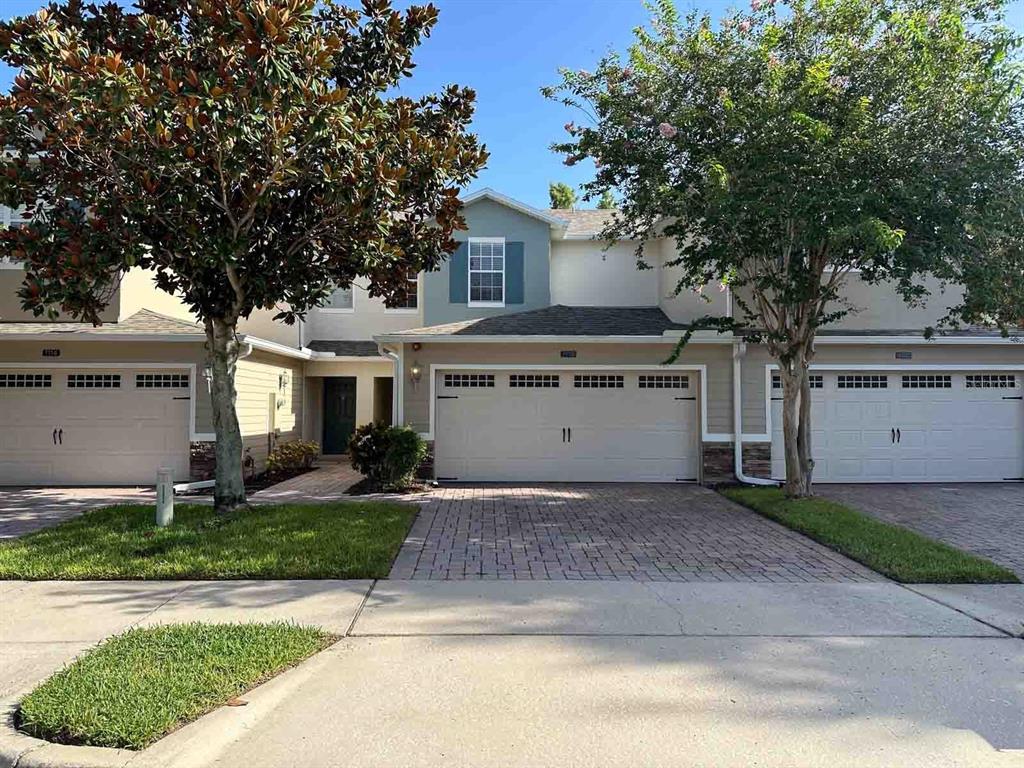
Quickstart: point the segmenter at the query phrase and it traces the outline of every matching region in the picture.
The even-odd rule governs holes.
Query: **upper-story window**
[[[22,207],[14,209],[2,206],[0,206],[0,227],[5,228],[14,228],[19,227],[26,223],[28,219],[23,215],[26,208]]]
[[[505,306],[505,243],[504,238],[469,238],[469,291],[469,306]]]
[[[19,227],[25,224],[28,220],[24,216],[24,207],[20,207],[16,209],[12,209],[4,206],[0,206],[0,229],[13,228]],[[4,258],[0,258],[0,269],[9,268],[21,268],[21,263],[12,261]]]
[[[337,288],[328,298],[322,309],[345,312],[352,312],[354,309],[354,299],[352,286],[345,288]]]
[[[407,274],[406,279],[406,289],[403,295],[386,304],[386,310],[403,311],[416,310],[418,306],[418,273],[410,270]]]

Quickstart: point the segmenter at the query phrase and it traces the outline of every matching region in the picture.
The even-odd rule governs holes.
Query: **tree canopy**
[[[217,504],[224,509],[242,500],[239,429],[233,403],[237,321],[259,308],[278,308],[277,319],[290,323],[358,276],[365,278],[371,294],[391,299],[405,294],[408,273],[433,268],[456,247],[452,232],[461,227],[459,192],[486,161],[486,153],[469,129],[475,93],[458,85],[417,98],[389,95],[413,70],[413,51],[438,21],[432,4],[395,11],[387,0],[365,0],[359,10],[325,0],[139,0],[134,8],[68,0],[55,2],[35,14],[0,23],[0,59],[18,70],[10,93],[0,97],[0,130],[8,149],[0,161],[0,204],[28,206],[28,224],[0,235],[0,255],[25,262],[24,306],[38,314],[62,311],[97,322],[124,272],[137,267],[153,271],[158,287],[181,298],[205,325],[213,377],[214,422],[217,434]]]
[[[562,83],[543,92],[580,111],[585,119],[567,124],[568,139],[555,145],[570,166],[589,156],[597,168],[596,177],[582,187],[585,198],[618,190],[620,214],[607,226],[606,237],[638,241],[638,258],[644,260],[644,241],[656,234],[675,238],[681,278],[676,290],[698,290],[712,281],[730,285],[738,312],[734,318],[709,318],[719,325],[752,327],[781,366],[789,409],[799,402],[818,329],[854,311],[841,290],[851,273],[868,282],[890,284],[910,303],[925,299],[928,279],[965,284],[968,298],[945,320],[1004,323],[1020,319],[1021,254],[1021,201],[1007,190],[1020,189],[1024,171],[1024,130],[1019,37],[1001,22],[1003,2],[965,3],[951,0],[791,0],[784,9],[772,0],[753,0],[749,9],[716,22],[706,13],[679,14],[670,0],[659,1],[648,28],[640,28],[627,55],[609,54],[591,71],[562,71]],[[809,432],[791,431],[810,476]],[[787,460],[787,477],[802,473]]]
[[[156,271],[159,287],[183,298],[199,317],[248,315],[255,307],[285,306],[280,318],[289,321],[322,301],[335,285],[348,285],[355,276],[367,276],[372,294],[401,293],[406,271],[433,267],[455,247],[450,234],[460,225],[458,193],[486,158],[475,137],[465,131],[473,113],[473,92],[456,86],[416,99],[383,95],[412,71],[412,51],[438,20],[434,6],[413,6],[401,15],[385,0],[366,0],[361,11],[314,0],[141,0],[133,12],[112,3],[94,6],[73,0],[0,24],[0,58],[18,70],[11,93],[0,99],[0,130],[9,148],[0,168],[0,200],[30,207],[29,225],[3,235],[2,253],[26,261],[27,278],[22,297],[28,309],[57,308],[95,321],[122,273],[136,266]]]
[[[550,208],[557,209],[570,210],[574,209],[578,200],[576,191],[569,185],[563,182],[550,182],[549,187]]]

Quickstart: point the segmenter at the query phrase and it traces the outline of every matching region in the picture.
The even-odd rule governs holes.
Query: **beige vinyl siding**
[[[236,373],[236,406],[244,447],[254,459],[258,470],[264,466],[271,441],[269,436],[272,429],[278,430],[277,443],[301,438],[304,383],[301,361],[258,352],[254,352],[251,356],[239,361]],[[287,372],[289,380],[284,388],[280,388],[280,374]],[[272,395],[276,398],[272,414],[270,400]]]
[[[533,344],[521,343],[432,343],[425,341],[421,350],[415,352],[407,345],[405,350],[404,403],[405,423],[424,433],[429,429],[430,366],[450,364],[497,365],[559,365],[568,368],[592,365],[610,366],[619,365],[658,365],[664,362],[672,348],[670,344],[620,344],[598,343]],[[682,352],[677,365],[707,365],[707,397],[708,429],[710,433],[730,432],[732,395],[731,372],[732,346],[727,344],[692,344]],[[408,375],[409,368],[415,360],[424,369],[421,381],[414,385]],[[576,359],[562,359],[559,351],[573,348],[577,353]]]

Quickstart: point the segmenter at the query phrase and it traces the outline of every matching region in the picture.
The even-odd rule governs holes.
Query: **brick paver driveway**
[[[607,484],[597,485],[479,486],[440,488],[425,499],[417,519],[391,571],[391,579],[567,579],[670,581],[751,581],[774,582],[857,581],[882,580],[878,574],[806,538],[734,504],[708,489],[693,485]]]
[[[1024,579],[1024,483],[943,484],[905,484],[817,485],[816,492],[884,520],[916,530],[928,536],[986,557],[1014,571],[1020,578]]]

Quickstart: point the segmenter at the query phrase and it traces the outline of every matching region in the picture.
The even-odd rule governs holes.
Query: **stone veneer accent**
[[[734,447],[732,441],[723,443],[703,443],[703,485],[712,486],[735,481],[734,466]],[[771,460],[771,443],[743,443],[744,471],[749,477],[770,478]]]
[[[216,465],[214,450],[214,441],[195,441],[190,444],[190,481],[195,482],[213,479]]]

